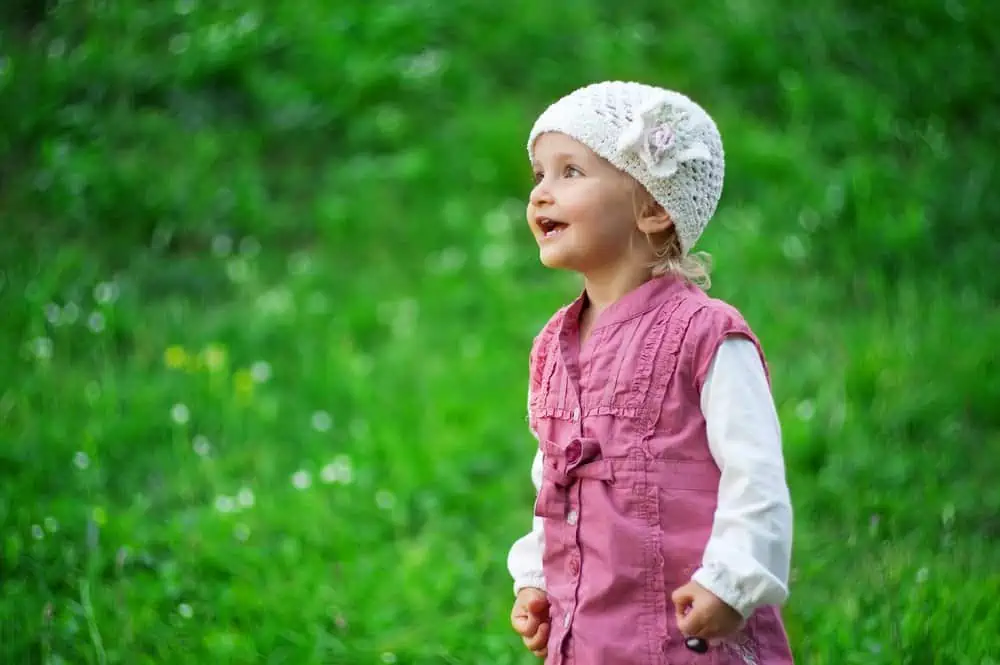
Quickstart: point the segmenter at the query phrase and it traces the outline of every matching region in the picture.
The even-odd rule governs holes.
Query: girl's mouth
[[[544,238],[550,238],[556,236],[568,226],[567,224],[546,218],[538,218],[537,223],[540,229],[542,230]]]

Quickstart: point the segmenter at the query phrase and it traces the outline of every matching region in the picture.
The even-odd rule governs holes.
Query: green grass
[[[558,94],[599,77],[656,80],[689,91],[715,112],[727,142],[729,178],[722,208],[702,242],[717,264],[713,293],[739,306],[762,338],[771,363],[796,513],[794,582],[785,617],[798,662],[810,665],[993,664],[1000,662],[1000,484],[1000,375],[993,341],[1000,335],[994,220],[1000,196],[986,187],[1000,125],[988,114],[996,11],[969,2],[963,22],[931,3],[870,8],[829,1],[788,13],[784,3],[703,3],[684,10],[651,2],[579,2],[573,12],[543,3],[396,3],[246,2],[62,5],[32,34],[22,16],[0,31],[0,167],[0,368],[0,663],[421,663],[532,663],[509,626],[508,546],[530,525],[532,442],[523,421],[528,347],[539,326],[579,288],[571,276],[544,271],[522,220],[530,176],[523,145],[533,115]]]

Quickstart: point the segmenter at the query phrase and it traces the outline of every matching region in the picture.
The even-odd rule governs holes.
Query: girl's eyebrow
[[[555,161],[559,162],[574,161],[580,161],[580,156],[565,152],[558,152],[550,156]],[[532,165],[533,168],[538,168],[539,164],[537,160],[533,160]]]

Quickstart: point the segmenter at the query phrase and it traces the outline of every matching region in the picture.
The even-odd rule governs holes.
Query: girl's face
[[[549,132],[541,135],[535,142],[533,167],[535,185],[531,191],[527,209],[527,220],[540,249],[540,260],[546,267],[572,270],[588,276],[602,275],[633,267],[637,262],[649,262],[648,243],[636,226],[636,182],[581,143],[563,133]]]

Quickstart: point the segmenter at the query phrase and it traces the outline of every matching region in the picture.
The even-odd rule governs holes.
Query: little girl
[[[531,651],[551,664],[605,665],[682,664],[790,665],[792,657],[778,607],[787,599],[793,515],[785,475],[779,427],[762,350],[753,332],[735,308],[707,296],[708,270],[689,253],[718,205],[723,183],[724,153],[715,123],[701,107],[682,94],[636,83],[606,82],[584,87],[555,102],[537,119],[527,142],[535,179],[526,215],[545,267],[577,271],[585,284],[578,299],[556,312],[533,341],[529,364],[528,421],[538,443],[531,474],[537,493],[533,530],[513,544],[508,559],[516,596],[511,622]]]

